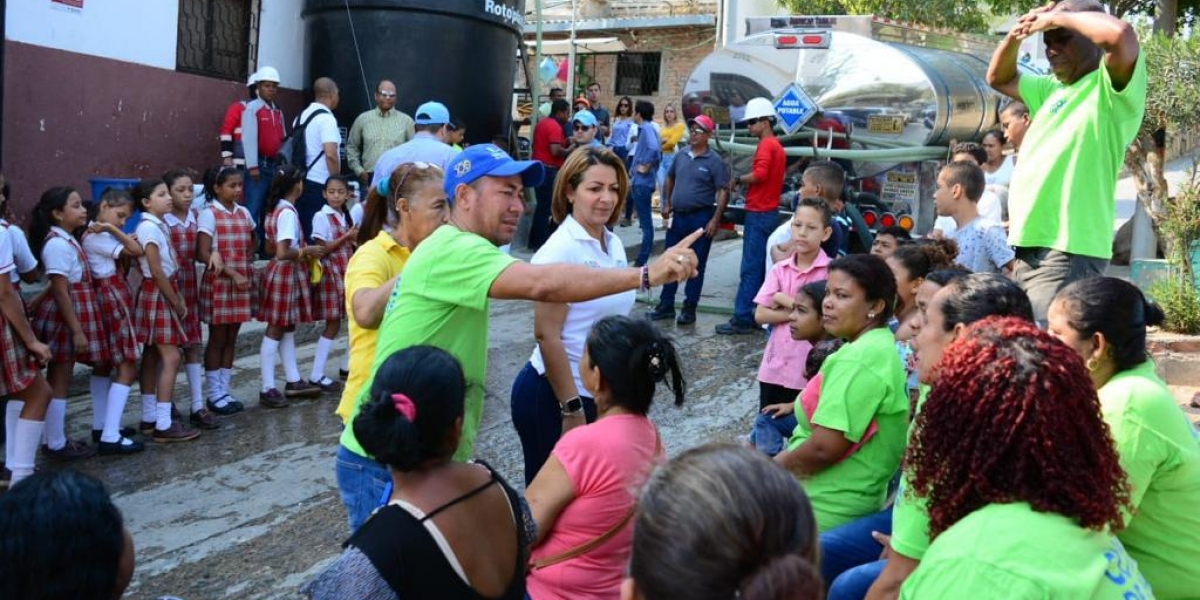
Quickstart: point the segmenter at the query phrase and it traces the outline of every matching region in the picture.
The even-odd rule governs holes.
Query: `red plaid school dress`
[[[324,270],[322,280],[315,286],[314,317],[319,320],[332,321],[346,319],[345,285],[344,280],[348,262],[354,251],[352,243],[348,242],[337,248],[334,252],[326,254],[321,261]],[[344,224],[345,217],[341,215],[337,216],[322,212],[315,217],[328,219],[330,227],[330,242],[334,241],[350,230],[349,224]]]
[[[156,284],[153,277],[144,277],[137,299],[135,313],[135,326],[138,338],[144,344],[182,346],[188,342],[182,322]],[[165,223],[159,223],[158,227],[164,239],[169,240],[170,234]],[[170,283],[178,293],[177,272],[168,278]],[[160,248],[160,252],[170,252],[174,257],[175,251],[169,243],[167,249]],[[180,264],[176,257],[176,265]],[[142,240],[144,246],[146,240]]]
[[[28,388],[37,377],[39,368],[34,362],[23,342],[19,337],[14,329],[0,312],[0,397],[8,397],[13,396]],[[7,223],[0,224],[0,230],[7,229]],[[0,276],[9,277],[8,272]]]
[[[133,299],[124,273],[118,268],[116,274],[105,277],[100,277],[93,274],[93,281],[104,328],[103,342],[112,365],[117,365],[126,362],[136,362],[142,358],[142,346],[134,326]],[[90,233],[86,235],[100,235]],[[115,263],[115,259],[108,258]]]
[[[66,241],[76,252],[83,269],[83,276],[79,282],[69,284],[71,298],[76,316],[88,345],[82,349],[74,348],[72,332],[63,319],[53,294],[48,290],[35,299],[30,309],[35,337],[50,346],[53,362],[70,361],[92,365],[109,363],[111,359],[104,343],[106,336],[90,270],[87,266],[86,256],[81,246],[73,237],[52,230],[46,237],[47,241],[55,237]]]
[[[220,325],[244,323],[252,319],[252,298],[259,283],[254,276],[251,264],[251,257],[254,250],[254,227],[249,218],[240,209],[229,212],[215,206],[210,209],[215,218],[215,230],[212,244],[219,252],[226,267],[240,273],[251,280],[250,289],[239,290],[231,277],[224,275],[217,275],[210,270],[206,269],[200,284],[199,299],[201,320],[211,325]]]
[[[188,311],[187,316],[181,321],[188,341],[183,347],[197,347],[201,345],[202,337],[200,324],[199,295],[199,284],[195,261],[196,255],[196,242],[198,226],[198,211],[189,210],[187,223],[178,220],[176,225],[168,224],[171,243],[175,250],[179,263],[176,278],[177,288]]]
[[[294,261],[281,261],[272,257],[267,267],[264,284],[263,301],[257,319],[270,325],[285,327],[313,321],[311,299],[311,288],[307,263]],[[280,205],[267,218],[263,228],[269,239],[275,239],[278,219],[284,211],[297,212],[294,207]],[[293,241],[301,250],[306,245],[303,239]]]

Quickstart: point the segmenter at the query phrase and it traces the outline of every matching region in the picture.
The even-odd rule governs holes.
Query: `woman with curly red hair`
[[[938,380],[916,420],[908,456],[912,491],[927,498],[932,542],[921,563],[901,588],[901,598],[1061,598],[1084,599],[1151,598],[1150,586],[1113,533],[1123,526],[1122,510],[1129,506],[1128,484],[1085,367],[1077,354],[1026,319],[989,318],[968,328],[947,347],[939,366]]]
[[[1151,583],[1158,600],[1192,598],[1200,593],[1200,563],[1194,558],[1200,542],[1200,438],[1168,388],[1158,376],[1146,352],[1146,327],[1161,324],[1164,316],[1160,308],[1148,302],[1135,285],[1116,278],[1098,277],[1074,282],[1061,290],[1048,308],[1049,333],[1071,347],[1084,360],[1100,400],[1103,418],[1108,423],[1131,485],[1132,514],[1125,529],[1117,535]]]

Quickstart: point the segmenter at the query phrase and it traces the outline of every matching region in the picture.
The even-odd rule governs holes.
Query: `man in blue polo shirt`
[[[447,143],[451,131],[454,127],[451,122],[450,114],[445,105],[435,101],[431,101],[420,105],[415,114],[415,136],[403,144],[387,151],[381,155],[374,166],[374,175],[371,183],[372,187],[378,187],[402,164],[410,162],[423,162],[434,165],[445,171],[451,160],[460,152]]]
[[[706,233],[692,245],[698,260],[697,276],[686,283],[684,307],[676,320],[680,324],[693,324],[696,319],[696,310],[704,280],[705,267],[713,237],[718,230],[729,199],[728,184],[730,177],[729,169],[724,160],[709,149],[709,138],[714,129],[714,122],[706,114],[689,121],[689,151],[678,154],[668,173],[661,198],[661,213],[664,220],[671,219],[666,235],[665,246],[669,248],[697,229],[704,228]],[[649,315],[652,320],[663,320],[675,317],[674,306],[678,283],[668,283],[663,286],[659,304]]]

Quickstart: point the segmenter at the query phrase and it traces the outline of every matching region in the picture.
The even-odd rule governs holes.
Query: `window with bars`
[[[260,0],[179,0],[179,32],[177,44],[177,71],[218,78],[245,81],[252,65],[257,62],[258,25]]]
[[[616,95],[644,96],[656,95],[659,87],[661,60],[661,53],[622,53],[617,55]]]

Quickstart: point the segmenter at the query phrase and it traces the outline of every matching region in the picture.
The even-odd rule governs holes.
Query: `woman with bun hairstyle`
[[[815,517],[804,490],[787,473],[771,464],[769,459],[750,449],[721,444],[711,444],[689,450],[655,471],[642,491],[634,527],[631,561],[621,592],[622,600],[821,600],[825,590],[815,566],[819,556]]]
[[[353,431],[365,450],[390,469],[394,486],[390,501],[374,513],[350,538],[342,555],[301,590],[313,600],[479,600],[483,599],[522,600],[525,596],[525,563],[533,533],[528,508],[520,497],[486,462],[466,463],[452,461],[463,429],[466,382],[460,363],[446,351],[430,346],[414,346],[389,355],[377,372],[365,403],[353,421]]]
[[[1114,535],[1122,529],[1130,502],[1129,486],[1086,368],[1075,352],[1041,330],[1027,317],[990,317],[966,328],[947,346],[938,368],[937,380],[917,418],[907,459],[912,492],[928,499],[930,545],[917,568],[900,589],[900,598],[1001,598],[1126,599],[1155,597],[1136,563]]]
[[[573,428],[561,436],[552,453],[525,493],[538,527],[527,582],[532,600],[608,600],[618,597],[634,534],[630,526],[637,503],[632,491],[644,482],[654,464],[666,455],[657,429],[647,416],[658,384],[666,380],[677,407],[684,402],[685,384],[674,345],[648,321],[615,315],[602,318],[595,324],[585,344],[579,370],[583,385],[595,400],[598,417],[594,423]]]
[[[1048,310],[1049,332],[1077,352],[1084,361],[1099,397],[1103,417],[1111,432],[1130,484],[1132,510],[1125,529],[1117,535],[1150,583],[1158,599],[1191,598],[1200,593],[1200,563],[1193,558],[1200,541],[1200,437],[1159,376],[1146,351],[1146,328],[1162,324],[1164,316],[1160,308],[1147,301],[1136,285],[1112,277],[1095,277],[1074,282],[1059,291]]]

